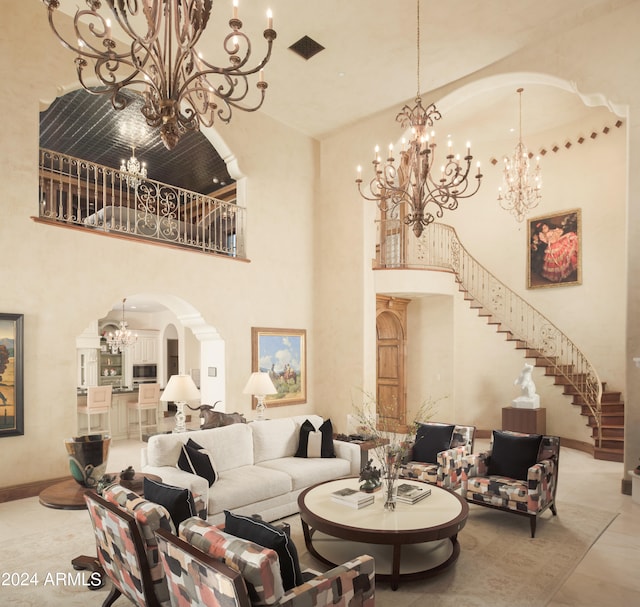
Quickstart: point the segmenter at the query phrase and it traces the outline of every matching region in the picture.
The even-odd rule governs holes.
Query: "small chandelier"
[[[125,314],[124,310],[126,299],[125,297],[122,301],[122,319],[119,324],[119,328],[114,332],[109,332],[106,337],[107,339],[107,345],[112,354],[117,354],[122,352],[129,346],[133,344],[137,341],[138,336],[129,329],[125,320]]]
[[[542,177],[539,163],[540,157],[536,156],[536,165],[533,171],[530,162],[531,155],[522,141],[522,96],[523,88],[518,88],[519,100],[519,139],[512,157],[504,157],[503,187],[499,187],[497,200],[502,208],[512,213],[518,222],[522,222],[526,216],[528,211],[538,206],[541,197]]]
[[[252,68],[247,66],[251,53],[251,41],[241,29],[243,24],[238,17],[238,0],[233,0],[232,17],[229,22],[231,30],[221,42],[230,64],[222,68],[209,63],[195,47],[205,31],[212,9],[213,0],[85,0],[88,8],[77,9],[73,21],[73,39],[69,42],[63,37],[54,23],[54,15],[62,0],[42,0],[48,10],[49,25],[63,46],[77,54],[75,61],[78,78],[82,87],[90,93],[109,95],[114,109],[120,110],[127,106],[127,100],[120,92],[122,88],[144,90],[144,104],[141,110],[149,126],[160,129],[160,135],[167,149],[173,149],[185,131],[196,131],[202,126],[211,127],[216,116],[226,124],[230,121],[233,107],[252,113],[262,106],[267,87],[262,70],[269,60],[276,33],[272,28],[271,10],[267,11],[267,29],[262,33],[267,42],[267,51],[262,61]],[[251,104],[244,101],[250,90],[248,77],[258,73],[258,99]],[[100,82],[93,88],[85,81],[85,69],[90,65],[88,73]],[[108,6],[109,11],[100,12],[103,3]]]
[[[376,145],[373,162],[374,175],[369,184],[370,196],[362,192],[362,170],[359,165],[356,183],[362,198],[374,201],[382,213],[393,213],[401,205],[406,204],[408,209],[404,217],[404,224],[411,226],[416,237],[420,237],[425,227],[443,215],[444,210],[456,210],[460,199],[469,198],[478,191],[482,177],[478,162],[475,187],[468,180],[473,157],[468,142],[464,158],[452,153],[452,141],[448,140],[448,151],[438,175],[431,175],[435,165],[435,133],[427,131],[442,116],[433,103],[424,109],[420,95],[420,23],[419,0],[417,0],[417,89],[414,107],[404,106],[396,118],[403,129],[411,128],[411,137],[407,143],[403,138],[398,167],[393,156],[393,144],[389,145],[388,158],[383,163]],[[425,208],[431,204],[434,212]]]
[[[135,155],[135,146],[132,146],[132,155],[126,162],[123,158],[120,168],[121,173],[124,173],[123,179],[129,187],[134,189],[138,187],[143,179],[147,179],[147,172],[146,163],[139,161]]]

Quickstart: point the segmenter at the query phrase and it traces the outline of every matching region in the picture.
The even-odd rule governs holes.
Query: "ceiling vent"
[[[324,47],[309,37],[305,35],[288,48],[306,60],[309,59],[324,49]]]

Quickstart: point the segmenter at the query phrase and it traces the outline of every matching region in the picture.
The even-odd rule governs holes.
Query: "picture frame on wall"
[[[292,329],[252,327],[252,372],[260,371],[268,373],[278,393],[265,396],[266,407],[300,404],[307,403],[306,339],[306,329]],[[254,396],[252,407],[255,408],[257,402]]]
[[[582,284],[582,222],[580,209],[574,209],[528,219],[527,289],[550,287],[577,285]]]
[[[0,437],[22,435],[24,434],[23,355],[23,325],[24,319],[22,314],[0,313]]]

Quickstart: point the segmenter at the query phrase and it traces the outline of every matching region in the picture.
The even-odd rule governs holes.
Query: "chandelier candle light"
[[[124,179],[129,187],[136,189],[143,179],[147,179],[147,172],[146,163],[142,162],[142,163],[135,157],[135,146],[132,146],[132,156],[126,161],[123,159],[121,164],[120,171],[125,174]]]
[[[362,168],[358,166],[356,183],[362,197],[375,202],[382,213],[393,213],[399,206],[405,224],[411,226],[416,237],[420,237],[425,227],[443,215],[444,210],[456,210],[460,199],[469,198],[478,191],[482,177],[478,162],[475,187],[470,184],[469,179],[472,159],[470,142],[466,147],[466,153],[463,158],[453,153],[451,139],[447,143],[447,154],[438,172],[435,155],[436,145],[434,132],[429,130],[441,116],[434,103],[424,109],[420,95],[420,23],[419,0],[417,2],[417,89],[414,107],[404,106],[396,118],[403,129],[412,129],[408,143],[403,139],[397,167],[393,144],[389,145],[388,158],[383,161],[376,145],[372,162],[374,175],[369,184],[370,196],[362,191]]]
[[[122,319],[119,324],[119,328],[114,332],[109,332],[106,337],[107,339],[107,344],[112,354],[117,354],[123,352],[125,348],[133,344],[137,341],[138,335],[133,333],[128,327],[127,323],[125,320],[125,314],[124,310],[125,306],[126,298],[122,299]]]
[[[263,71],[270,58],[275,35],[271,10],[267,11],[267,28],[262,33],[268,44],[264,59],[252,67],[248,66],[251,53],[251,40],[242,30],[243,23],[238,16],[238,0],[233,0],[230,31],[221,42],[228,59],[228,66],[215,66],[195,46],[204,35],[212,10],[212,0],[85,0],[86,8],[77,8],[72,22],[73,30],[65,37],[54,16],[64,0],[42,0],[48,10],[49,25],[63,46],[76,53],[75,65],[81,86],[90,93],[108,95],[115,110],[126,108],[127,100],[121,93],[121,89],[143,91],[144,104],[141,110],[149,126],[160,129],[160,135],[167,149],[173,149],[184,132],[212,126],[216,117],[226,123],[230,121],[233,108],[253,112],[261,107],[268,86]],[[257,74],[257,99],[249,103],[249,77]],[[69,15],[79,0],[65,2]],[[91,86],[89,80],[96,78],[98,86]]]
[[[519,138],[513,156],[504,158],[503,186],[498,189],[498,199],[502,208],[511,212],[518,222],[522,222],[526,216],[528,211],[538,206],[541,197],[542,177],[539,163],[540,157],[536,156],[536,165],[533,171],[530,162],[530,154],[522,140],[522,96],[523,88],[518,88],[517,92],[519,96]]]

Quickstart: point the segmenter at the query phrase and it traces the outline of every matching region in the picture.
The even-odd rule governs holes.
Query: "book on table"
[[[431,494],[431,489],[427,486],[423,487],[406,483],[402,483],[398,486],[397,493],[397,500],[403,502],[413,504],[425,498]]]
[[[334,502],[356,508],[360,508],[369,505],[374,502],[374,497],[372,494],[363,492],[352,488],[344,488],[331,493],[331,498]]]

